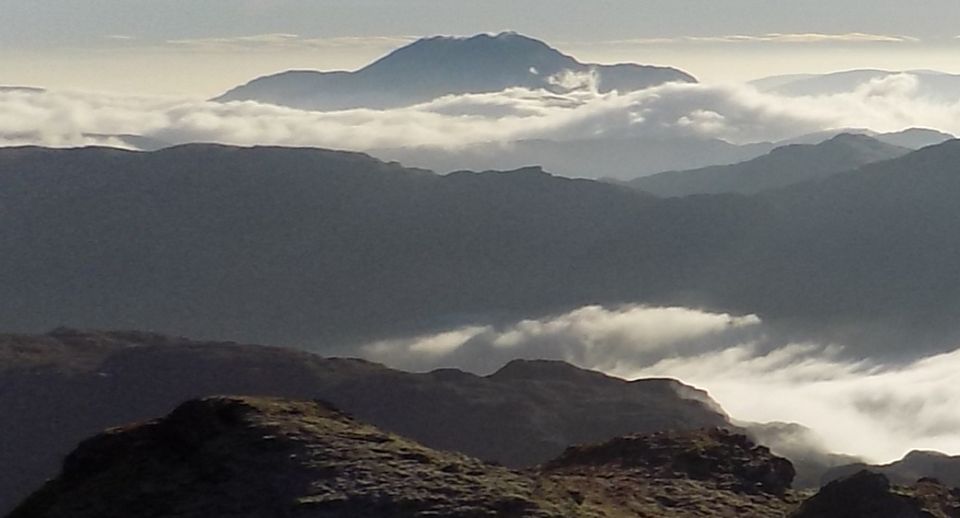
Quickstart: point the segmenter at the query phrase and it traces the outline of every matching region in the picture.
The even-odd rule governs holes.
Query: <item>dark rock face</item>
[[[792,516],[796,518],[854,518],[869,517],[873,518],[952,517],[960,516],[960,492],[948,490],[938,482],[932,479],[923,479],[911,488],[893,488],[886,476],[864,470],[849,477],[829,483],[814,496],[807,500]]]
[[[65,460],[62,476],[51,482],[12,513],[11,518],[56,517],[101,518],[141,516],[216,517],[375,517],[426,516],[475,517],[489,516],[536,517],[566,516],[556,505],[550,504],[532,479],[458,454],[439,452],[357,422],[324,404],[264,399],[223,397],[185,403],[164,419],[107,432],[85,442]]]
[[[0,428],[0,515],[55,473],[59,461],[82,439],[107,428],[166,414],[183,401],[218,394],[262,395],[303,399],[321,398],[380,428],[415,439],[432,448],[462,452],[481,459],[514,467],[536,465],[559,455],[569,444],[602,441],[624,434],[729,425],[726,417],[704,393],[673,380],[652,379],[629,382],[559,362],[515,361],[488,378],[450,369],[423,374],[404,373],[362,360],[330,359],[301,351],[231,343],[203,342],[138,332],[84,332],[62,329],[43,336],[0,335],[0,415],[17,425]]]
[[[736,434],[724,429],[715,428],[698,432],[665,432],[616,438],[603,444],[571,447],[562,456],[548,464],[548,469],[565,470],[578,466],[598,466],[611,465],[630,470],[636,470],[651,478],[685,478],[716,483],[717,487],[737,492],[762,492],[782,497],[790,488],[796,472],[789,461],[771,454],[768,448],[756,445],[744,435]]]

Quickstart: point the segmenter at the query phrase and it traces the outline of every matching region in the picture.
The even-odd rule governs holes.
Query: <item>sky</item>
[[[707,81],[740,80],[793,72],[826,72],[850,68],[931,69],[960,73],[960,41],[953,21],[960,18],[960,3],[953,0],[924,0],[922,17],[917,15],[917,4],[891,0],[856,1],[770,0],[601,0],[593,2],[566,0],[487,0],[483,2],[459,0],[193,0],[0,0],[0,84],[151,94],[212,96],[254,77],[292,68],[321,69],[354,69],[418,37],[440,34],[464,35],[512,30],[539,38],[584,61],[603,62],[627,61],[680,67]]]

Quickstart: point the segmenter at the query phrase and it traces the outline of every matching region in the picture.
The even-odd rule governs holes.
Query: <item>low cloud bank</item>
[[[496,93],[450,96],[412,107],[388,110],[359,109],[333,112],[313,112],[250,102],[217,103],[183,98],[112,95],[76,92],[0,90],[0,138],[3,144],[34,144],[56,146],[75,146],[93,143],[118,143],[90,136],[133,134],[171,143],[216,142],[240,145],[263,144],[322,147],[359,150],[411,146],[459,147],[484,142],[508,142],[524,139],[568,139],[686,136],[715,137],[738,143],[782,139],[813,131],[844,127],[864,127],[879,131],[895,131],[916,125],[960,133],[960,95],[955,103],[934,100],[918,95],[918,78],[903,73],[868,82],[848,93],[815,97],[789,97],[763,93],[747,85],[669,84],[627,94],[600,94],[584,80],[583,87],[561,95],[517,88]]]
[[[512,358],[556,358],[630,379],[645,377],[673,377],[708,391],[737,420],[757,422],[797,422],[814,430],[830,451],[856,455],[878,463],[898,459],[912,449],[932,449],[952,453],[960,453],[960,350],[896,365],[886,365],[868,360],[852,359],[841,346],[806,343],[777,343],[773,333],[758,317],[709,313],[692,309],[634,306],[613,309],[591,306],[541,320],[527,320],[503,327],[471,326],[437,334],[371,343],[362,348],[363,356],[401,368],[424,370],[440,367],[456,367],[487,374]]]

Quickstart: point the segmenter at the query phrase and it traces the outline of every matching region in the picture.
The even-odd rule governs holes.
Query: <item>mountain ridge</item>
[[[257,397],[219,396],[186,401],[164,417],[108,430],[82,442],[64,461],[60,475],[44,484],[13,511],[9,518],[119,518],[151,512],[151,516],[192,518],[247,517],[407,517],[411,516],[547,518],[650,517],[765,517],[818,518],[870,516],[876,518],[955,517],[960,507],[959,489],[951,490],[933,479],[922,479],[910,487],[893,487],[884,475],[864,471],[829,484],[815,494],[791,490],[794,473],[791,463],[736,433],[717,428],[622,436],[600,443],[571,446],[549,463],[519,472],[453,453],[435,450],[354,419],[326,402]]]
[[[593,447],[570,448],[555,464],[519,473],[458,454],[433,450],[350,418],[325,403],[248,397],[222,396],[184,402],[166,417],[105,432],[83,442],[65,461],[61,475],[43,487],[14,511],[10,518],[58,516],[112,518],[141,513],[145,507],[157,516],[208,517],[232,516],[403,517],[409,516],[486,517],[589,517],[639,515],[673,516],[732,516],[749,508],[754,516],[775,516],[792,506],[789,463],[739,436],[717,430],[630,437]],[[621,462],[602,466],[592,460],[598,453]],[[627,492],[640,494],[623,500]]]

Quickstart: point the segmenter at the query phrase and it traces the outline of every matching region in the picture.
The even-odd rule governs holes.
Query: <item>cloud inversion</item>
[[[781,342],[758,317],[708,313],[691,309],[634,306],[612,309],[590,306],[551,318],[524,321],[504,327],[476,326],[413,338],[383,341],[364,347],[364,356],[406,369],[423,370],[441,367],[456,367],[487,374],[512,358],[542,358],[557,359],[626,378],[671,377],[707,390],[734,419],[756,422],[796,422],[811,428],[831,451],[861,456],[871,461],[884,462],[900,458],[911,449],[929,449],[960,454],[960,418],[955,411],[960,405],[960,350],[919,359],[906,364],[892,365],[849,357],[840,345]]]
[[[72,146],[89,144],[91,135],[135,134],[171,143],[214,142],[241,145],[267,144],[361,150],[390,147],[427,146],[454,148],[484,142],[509,142],[524,139],[568,139],[685,136],[715,137],[738,143],[780,139],[831,128],[864,127],[883,132],[919,126],[960,133],[960,94],[955,102],[936,101],[918,95],[918,78],[907,73],[866,82],[851,92],[819,97],[789,97],[759,92],[749,85],[670,84],[626,94],[600,94],[588,86],[562,95],[516,88],[497,93],[450,96],[412,107],[388,110],[359,109],[334,112],[312,112],[250,102],[215,103],[181,98],[111,95],[74,92],[0,90],[0,138],[4,143]]]

